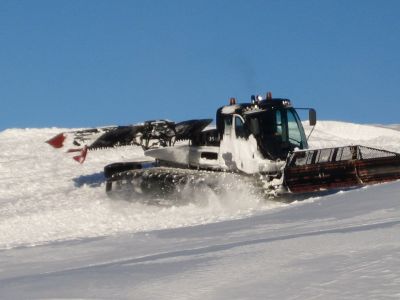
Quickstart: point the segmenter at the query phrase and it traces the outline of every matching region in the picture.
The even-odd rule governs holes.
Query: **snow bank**
[[[36,245],[48,242],[118,234],[126,232],[136,232],[196,225],[244,217],[282,204],[269,203],[249,195],[246,185],[240,186],[229,194],[217,196],[211,191],[205,195],[196,195],[197,199],[188,205],[179,205],[162,207],[150,206],[136,202],[112,201],[105,195],[102,170],[105,164],[140,157],[144,154],[140,147],[125,147],[113,150],[102,150],[90,152],[84,165],[79,165],[62,151],[53,149],[43,142],[65,129],[48,128],[44,129],[10,129],[0,132],[0,220],[0,249],[18,247],[22,245]],[[311,147],[324,147],[349,144],[364,144],[400,152],[400,132],[392,129],[371,126],[329,121],[323,121],[318,123],[310,141]]]
[[[122,161],[144,156],[141,147],[125,147],[111,150],[101,150],[90,152],[86,161],[82,166],[78,164],[62,151],[53,149],[43,142],[61,131],[56,128],[49,129],[10,129],[0,133],[0,202],[0,249],[4,249],[29,245],[37,245],[54,241],[70,240],[131,232],[137,232],[202,224],[247,216],[253,212],[266,209],[280,204],[266,203],[254,196],[249,195],[246,185],[240,186],[220,198],[211,191],[205,194],[188,196],[191,200],[190,205],[176,205],[161,207],[147,205],[136,202],[110,200],[105,193],[103,166],[116,161]]]
[[[287,205],[276,203],[267,203],[249,195],[245,186],[240,186],[219,198],[211,192],[204,195],[190,195],[190,204],[159,207],[134,202],[109,200],[104,193],[102,167],[111,162],[131,159],[142,155],[141,148],[127,147],[111,151],[90,152],[85,164],[79,165],[63,152],[52,149],[43,142],[62,130],[55,128],[42,129],[11,129],[0,132],[0,292],[1,299],[52,299],[56,298],[99,299],[398,299],[400,295],[400,201],[400,182],[380,185],[312,198]],[[400,152],[400,131],[374,126],[325,121],[318,123],[310,142],[313,147],[325,147],[349,144],[364,144]]]
[[[313,133],[312,134],[309,142],[311,148],[318,148],[342,146],[356,144],[358,144],[378,148],[383,148],[390,151],[400,152],[400,132],[395,129],[377,126],[357,124],[333,121],[318,121]],[[307,136],[312,129],[306,124],[304,124]]]

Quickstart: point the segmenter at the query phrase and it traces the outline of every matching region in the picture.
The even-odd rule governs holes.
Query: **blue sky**
[[[214,117],[216,108],[228,102],[229,97],[235,96],[242,102],[247,102],[252,94],[262,94],[271,90],[274,96],[291,98],[297,107],[310,106],[316,108],[320,119],[349,121],[361,123],[400,123],[400,1],[337,0],[273,1],[240,0],[154,1],[103,1],[99,0],[37,1],[0,0],[0,129],[19,127],[87,127],[113,124],[124,125],[151,119],[167,118],[178,121],[194,118]]]

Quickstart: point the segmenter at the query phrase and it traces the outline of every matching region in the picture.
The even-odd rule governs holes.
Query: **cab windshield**
[[[251,126],[251,131],[256,137],[260,149],[264,156],[271,159],[285,159],[290,151],[293,151],[295,148],[304,149],[308,148],[306,137],[300,120],[296,112],[293,108],[279,108],[277,109],[272,109],[248,116]]]

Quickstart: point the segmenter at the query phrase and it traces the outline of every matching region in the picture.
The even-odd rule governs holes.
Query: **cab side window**
[[[280,110],[276,110],[275,114],[276,122],[276,134],[281,135],[281,137],[283,132],[282,125],[282,115]]]
[[[239,138],[247,139],[246,128],[245,130],[244,124],[241,118],[237,117],[235,117],[235,129],[236,137]]]
[[[231,134],[232,120],[232,116],[230,115],[224,117],[224,133],[225,135],[229,135]]]

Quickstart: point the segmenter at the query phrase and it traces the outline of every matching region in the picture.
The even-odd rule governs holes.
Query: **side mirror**
[[[251,119],[250,120],[250,129],[251,133],[255,136],[258,136],[260,133],[259,123],[257,118],[253,118]]]
[[[310,126],[315,126],[317,122],[317,119],[316,112],[313,108],[309,109],[309,122]]]

